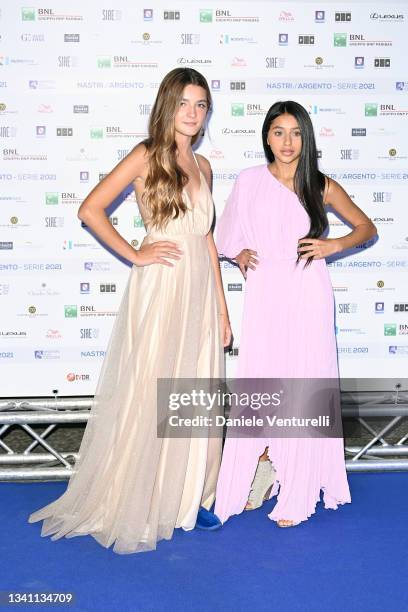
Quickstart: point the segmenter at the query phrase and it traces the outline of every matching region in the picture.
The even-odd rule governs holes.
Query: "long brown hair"
[[[148,170],[142,200],[147,209],[149,216],[149,223],[159,228],[163,228],[168,221],[177,217],[187,209],[182,197],[182,189],[188,181],[188,176],[177,164],[174,119],[180,103],[184,89],[188,84],[197,85],[203,88],[206,92],[208,111],[211,107],[211,95],[207,81],[199,72],[191,68],[176,68],[168,73],[161,82],[155,102],[150,116],[148,129],[149,137],[144,141],[148,154]],[[192,145],[197,140],[200,134],[198,132],[192,139]]]
[[[308,113],[304,107],[295,101],[278,101],[271,106],[266,115],[263,125],[262,132],[263,146],[267,160],[271,163],[276,159],[268,143],[268,135],[271,124],[279,116],[286,113],[292,115],[297,121],[301,133],[302,145],[300,156],[294,177],[294,186],[295,192],[310,218],[310,229],[305,237],[305,245],[308,238],[318,238],[324,233],[328,226],[328,221],[323,202],[323,197],[325,185],[325,177],[318,167],[318,161],[317,150],[312,122]],[[308,257],[305,265],[310,265],[314,257]],[[301,260],[299,255],[297,261]]]

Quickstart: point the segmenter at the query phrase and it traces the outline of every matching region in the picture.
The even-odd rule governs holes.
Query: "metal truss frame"
[[[347,471],[403,471],[408,470],[408,391],[401,391],[397,389],[390,392],[343,392],[341,396],[342,400],[342,418],[353,418],[357,420],[371,437],[365,445],[360,447],[354,446],[345,446]],[[404,427],[404,432],[397,442],[390,443],[386,439],[397,426]],[[386,424],[376,430],[368,421],[369,418],[380,419],[386,419]]]
[[[78,452],[61,452],[46,440],[49,434],[62,424],[87,424],[93,398],[14,398],[0,400],[0,481],[53,480],[64,480],[69,478],[73,471],[73,466],[78,457]],[[24,430],[32,440],[22,452],[16,452],[3,440],[4,434],[15,424]],[[40,433],[33,429],[32,425],[44,425],[44,430]],[[32,452],[40,446],[44,452]]]
[[[55,480],[64,480],[70,477],[73,471],[73,466],[78,456],[77,452],[61,452],[47,441],[47,437],[61,424],[86,424],[92,403],[92,397],[68,398],[16,398],[0,400],[0,481]],[[365,445],[360,447],[346,445],[346,467],[348,472],[365,471],[408,471],[408,392],[401,393],[396,392],[368,392],[342,393],[342,418],[352,418],[357,420],[371,437]],[[33,439],[22,452],[16,452],[2,439],[7,431],[15,425],[20,427]],[[406,426],[406,430],[396,443],[387,442],[386,437],[398,426]],[[377,431],[368,421],[370,418],[387,419],[387,423]],[[34,429],[32,425],[41,425],[45,428],[40,434]],[[33,452],[41,446],[42,452]]]

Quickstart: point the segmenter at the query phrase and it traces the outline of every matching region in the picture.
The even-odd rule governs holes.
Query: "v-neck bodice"
[[[150,226],[147,231],[147,235],[152,235],[161,237],[165,237],[190,234],[203,236],[207,235],[211,227],[214,215],[214,205],[211,193],[209,187],[201,170],[196,159],[196,161],[200,175],[200,187],[197,196],[197,201],[192,202],[185,187],[182,191],[182,196],[187,207],[186,213],[180,215],[175,219],[171,219],[164,228],[159,230],[153,226]]]
[[[193,151],[193,155],[199,174],[199,186],[197,194],[198,199],[199,198],[201,194],[203,179],[203,174],[201,170],[194,152]],[[186,195],[189,201],[193,209],[194,207],[194,198],[191,197],[186,187],[186,185],[183,189],[183,191]]]

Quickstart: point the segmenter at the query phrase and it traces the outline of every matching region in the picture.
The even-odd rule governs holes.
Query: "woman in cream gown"
[[[194,529],[200,505],[209,510],[213,502],[221,455],[221,439],[204,437],[157,437],[156,382],[161,378],[219,378],[224,374],[223,344],[229,345],[230,330],[215,246],[212,238],[213,202],[206,178],[210,181],[210,169],[207,161],[200,156],[201,169],[191,149],[205,119],[211,100],[207,84],[203,76],[191,69],[175,69],[165,77],[159,90],[150,124],[150,140],[136,147],[88,197],[79,214],[103,241],[133,263],[129,279],[113,329],[77,462],[66,491],[59,499],[31,514],[29,522],[43,520],[42,536],[52,535],[52,539],[90,534],[102,545],[120,554],[154,549],[158,540],[171,538],[175,526],[187,530]],[[180,192],[185,209],[161,227],[142,203],[150,160],[157,118],[165,112],[172,113],[178,167],[183,169],[188,178]],[[103,210],[133,180],[147,228],[147,235],[139,251],[135,250],[113,229]]]

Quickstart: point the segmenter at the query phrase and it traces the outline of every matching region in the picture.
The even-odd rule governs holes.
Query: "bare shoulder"
[[[132,149],[124,159],[123,161],[127,164],[134,169],[134,180],[141,178],[145,179],[147,173],[148,161],[148,154],[146,146],[142,141]]]
[[[324,190],[323,201],[324,205],[329,206],[333,201],[335,199],[339,196],[347,196],[347,194],[338,182],[331,178],[325,175],[325,186]]]
[[[196,158],[200,168],[204,175],[208,184],[211,185],[212,179],[212,171],[210,163],[207,158],[200,154],[196,154]]]
[[[145,172],[146,158],[145,152],[146,150],[145,145],[141,143],[131,151],[95,186],[82,203],[78,212],[89,210],[104,209],[125,189],[130,185],[136,183],[139,176],[143,177]]]
[[[331,200],[340,196],[344,196],[348,197],[347,193],[339,183],[333,179],[325,175],[325,195],[323,199],[325,204],[330,204],[330,200]]]

